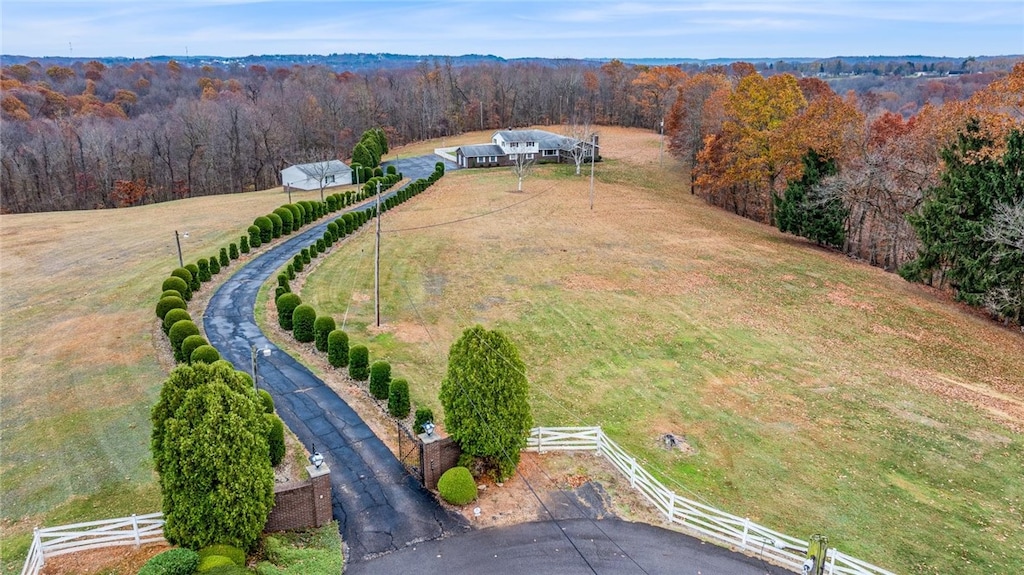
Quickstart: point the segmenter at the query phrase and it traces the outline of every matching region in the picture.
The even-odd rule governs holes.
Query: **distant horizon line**
[[[920,54],[895,54],[841,55],[821,57],[812,56],[764,57],[716,57],[712,58],[643,56],[635,57],[578,57],[532,56],[505,57],[492,54],[474,53],[454,54],[411,54],[388,52],[346,52],[341,53],[275,53],[253,54],[242,56],[227,56],[212,54],[156,54],[142,57],[109,55],[103,56],[51,55],[0,54],[0,58],[87,60],[103,59],[124,60],[179,59],[183,60],[204,59],[238,60],[256,58],[287,57],[317,57],[324,58],[346,56],[364,56],[422,58],[458,58],[477,57],[504,61],[527,60],[584,61],[631,61],[635,60],[689,62],[743,62],[807,61],[846,59],[877,59],[912,58],[946,60],[967,59],[1024,58],[1024,54],[969,55],[948,55],[940,56]]]

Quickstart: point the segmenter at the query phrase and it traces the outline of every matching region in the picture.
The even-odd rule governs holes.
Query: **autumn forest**
[[[986,69],[939,73],[924,68],[830,74],[824,63],[813,72],[739,62],[726,66],[695,65],[647,66],[613,62],[517,62],[456,65],[440,58],[406,67],[350,72],[322,66],[202,65],[144,61],[106,65],[96,60],[65,65],[35,60],[2,68],[2,209],[5,213],[119,207],[187,197],[262,189],[279,185],[279,170],[291,163],[349,157],[361,133],[381,125],[393,145],[479,130],[534,125],[615,125],[664,130],[666,148],[690,176],[690,191],[716,206],[802,236],[911,279],[951,288],[959,297],[1007,321],[1020,322],[1024,308],[1024,144],[1024,62],[1003,61]]]

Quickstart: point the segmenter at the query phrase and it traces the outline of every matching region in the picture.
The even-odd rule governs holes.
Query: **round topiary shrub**
[[[203,573],[206,575],[251,575],[251,572],[246,568],[231,564],[232,565],[221,565],[213,567]]]
[[[212,345],[201,345],[192,352],[189,357],[192,364],[201,363],[211,364],[221,359],[219,352]]]
[[[177,292],[182,295],[183,299],[187,301],[191,298],[191,291],[186,280],[176,276],[171,276],[164,280],[161,286],[162,291],[172,290]]]
[[[307,304],[301,304],[293,310],[292,319],[294,337],[299,342],[306,343],[315,341],[315,337],[314,324],[317,316],[314,308]]]
[[[329,333],[328,338],[328,361],[335,368],[348,366],[349,354],[348,336],[346,332],[337,329]]]
[[[297,204],[289,204],[284,206],[292,212],[293,218],[292,227],[293,231],[301,228],[304,223],[304,209]]]
[[[329,347],[328,338],[330,333],[335,330],[336,326],[335,320],[330,316],[317,316],[314,322],[314,338],[316,349],[321,352],[329,352]]]
[[[274,212],[281,220],[282,225],[281,234],[283,235],[287,235],[291,233],[293,229],[293,213],[287,208],[283,206],[274,210]]]
[[[280,464],[285,454],[284,429],[282,421],[279,417],[271,413],[265,413],[264,416],[270,424],[268,432],[269,453],[271,466],[275,467]]]
[[[339,227],[336,221],[332,221],[327,224],[327,230],[331,232],[332,236],[336,239],[340,237],[339,234]]]
[[[210,266],[208,260],[204,258],[200,258],[196,263],[199,271],[198,275],[200,282],[206,282],[210,281],[211,277]]]
[[[391,367],[389,363],[385,361],[374,361],[370,367],[369,390],[374,397],[381,400],[389,398],[389,385],[391,382]]]
[[[159,300],[156,309],[156,315],[162,320],[171,309],[188,309],[184,299],[171,296],[168,297],[164,297]]]
[[[368,348],[364,345],[355,345],[350,348],[349,353],[349,376],[353,379],[359,381],[364,381],[368,378],[369,372],[369,353]]]
[[[248,238],[248,236],[241,236],[239,242],[240,252],[246,254],[250,252],[250,248]]]
[[[206,573],[215,568],[227,566],[236,567],[235,563],[228,557],[220,555],[208,555],[201,558],[197,569],[197,573]]]
[[[257,394],[261,403],[262,408],[265,413],[273,413],[275,408],[273,399],[271,395],[268,391],[263,389],[257,390]]]
[[[276,299],[278,314],[279,324],[281,328],[289,331],[293,331],[293,312],[301,303],[300,297],[296,294],[288,292]]]
[[[464,505],[469,503],[476,499],[477,495],[477,487],[476,482],[468,468],[464,467],[453,467],[442,474],[438,481],[437,488],[442,498],[449,503],[456,505]]]
[[[226,267],[230,264],[230,260],[227,248],[221,247],[219,253],[219,263],[222,268]]]
[[[179,277],[185,282],[189,289],[188,298],[191,298],[191,291],[194,289],[192,285],[198,285],[198,282],[194,276],[194,273],[187,267],[182,267],[180,268],[176,268],[171,274],[172,277]]]
[[[160,298],[161,300],[165,297],[176,297],[180,298],[184,301],[182,294],[175,290],[166,290],[161,293]]]
[[[408,416],[411,407],[410,402],[408,382],[402,378],[396,378],[390,382],[388,397],[388,411],[393,417],[400,418],[404,418]]]
[[[286,293],[290,293],[288,289],[282,286],[276,286],[275,289],[275,301],[282,295]]]
[[[217,555],[229,558],[234,565],[245,566],[246,562],[246,555],[244,551],[234,546],[223,544],[215,544],[200,549],[198,553],[201,560],[208,556]]]
[[[281,237],[283,230],[283,222],[280,216],[276,213],[272,212],[266,216],[271,222],[272,226],[272,237],[275,238]]]
[[[423,425],[428,422],[434,422],[434,416],[432,410],[428,408],[417,408],[415,412],[413,430],[417,434],[424,433]]]
[[[318,238],[315,243],[317,251],[320,253],[324,253],[327,249],[327,245],[323,238]]]
[[[238,246],[236,243],[232,242],[229,246],[228,250],[229,254],[229,258],[233,260],[240,257]]]
[[[273,224],[270,218],[266,216],[260,216],[254,219],[253,224],[259,228],[260,232],[260,239],[262,243],[269,243],[273,237]]]
[[[182,342],[181,347],[181,353],[182,357],[187,358],[190,364],[192,361],[192,353],[198,348],[205,345],[209,345],[203,336],[196,334],[187,336]]]
[[[180,363],[185,362],[188,358],[182,355],[181,347],[184,339],[191,335],[199,335],[200,331],[196,325],[190,320],[183,320],[175,323],[168,332],[168,336],[174,351],[175,360]]]
[[[304,262],[301,254],[297,254],[293,257],[292,266],[295,272],[302,272],[304,268]]]
[[[259,248],[262,244],[262,232],[260,227],[254,224],[255,225],[250,225],[247,229],[249,245],[253,248]]]
[[[212,257],[208,259],[208,264],[211,276],[220,273],[220,266],[219,262],[218,257]]]
[[[175,548],[163,552],[149,559],[141,568],[137,575],[191,575],[197,570],[200,561],[199,554],[189,549],[181,548]]]
[[[277,281],[279,286],[287,287],[289,280],[287,274],[282,272],[277,275]]]
[[[164,317],[162,327],[165,334],[168,332],[171,326],[178,321],[185,320],[191,320],[190,315],[186,309],[176,308],[168,311]]]

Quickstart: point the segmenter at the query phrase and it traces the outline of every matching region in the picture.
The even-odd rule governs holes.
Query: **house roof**
[[[492,144],[482,144],[478,145],[465,145],[458,148],[465,157],[503,156],[505,153],[499,146]]]
[[[309,178],[318,179],[323,176],[344,174],[348,174],[351,170],[351,168],[339,160],[330,160],[326,162],[316,162],[291,166],[296,168]],[[326,164],[326,169],[323,168],[324,164]]]
[[[502,130],[495,133],[495,136],[500,136],[505,142],[536,142],[539,149],[571,149],[577,142],[575,139],[564,136],[543,130],[533,129],[527,130]]]

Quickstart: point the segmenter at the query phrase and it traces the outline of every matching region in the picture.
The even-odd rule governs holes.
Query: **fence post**
[[[741,546],[742,550],[746,550],[747,548],[748,535],[750,522],[749,518],[744,518],[744,524],[742,541]]]
[[[141,541],[138,522],[136,514],[133,513],[131,516],[134,536],[135,540],[135,544],[138,549],[141,545]]]
[[[539,427],[537,430],[537,448],[538,454],[543,453],[542,447],[543,427]]]
[[[45,555],[38,527],[33,529],[33,547],[39,558],[39,567],[45,565]],[[34,560],[30,555],[29,560]],[[37,569],[34,573],[38,573]]]
[[[673,523],[675,504],[676,495],[674,491],[669,491],[669,503],[667,515],[668,520],[669,524]]]
[[[631,457],[630,459],[631,463],[630,468],[630,484],[634,489],[636,485],[637,463],[636,459]]]
[[[834,575],[836,556],[837,552],[838,553],[837,549],[833,548],[831,550],[831,555],[828,566],[828,571],[829,575]]]

